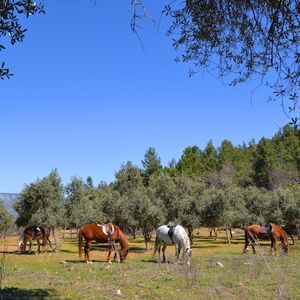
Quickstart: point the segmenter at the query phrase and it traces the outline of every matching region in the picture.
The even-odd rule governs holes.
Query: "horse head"
[[[22,240],[20,240],[17,245],[19,249],[23,251],[24,249],[24,244]]]
[[[20,250],[23,251],[25,250],[25,246],[26,244],[24,242],[24,237],[25,239],[23,231],[20,235],[19,241],[17,245]]]
[[[283,253],[287,255],[289,250],[289,246],[288,243],[282,243],[282,247]]]
[[[120,259],[121,262],[125,262],[128,254],[128,248],[126,249],[122,249],[119,251]]]
[[[190,261],[192,253],[191,248],[186,248],[185,250],[184,257],[185,263],[188,265],[190,265]]]

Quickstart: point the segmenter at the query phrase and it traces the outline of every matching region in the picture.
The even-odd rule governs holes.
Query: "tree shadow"
[[[20,251],[16,250],[14,251],[0,251],[0,254],[12,254],[19,255],[20,253]]]
[[[201,245],[203,244],[197,245],[193,244],[191,247],[191,249],[205,249],[216,248],[219,246],[216,244],[211,244]]]
[[[13,288],[5,288],[0,290],[0,299],[3,300],[29,300],[33,299],[37,300],[48,299],[59,299],[59,296],[55,290],[51,289],[43,290],[45,289],[22,289],[11,287]]]
[[[74,251],[65,249],[61,249],[60,248],[59,253],[77,253],[77,251]]]
[[[141,262],[152,263],[158,264],[159,263],[155,258],[151,258],[149,259],[142,259]]]

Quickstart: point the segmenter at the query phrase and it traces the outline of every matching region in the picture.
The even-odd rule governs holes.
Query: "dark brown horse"
[[[286,233],[282,228],[275,224],[271,223],[272,224],[265,225],[261,225],[253,224],[244,228],[245,230],[245,243],[244,252],[245,254],[250,243],[251,243],[253,253],[255,254],[256,253],[255,248],[255,244],[257,244],[257,240],[259,239],[264,240],[271,240],[271,253],[272,255],[273,251],[276,256],[277,248],[277,241],[280,241],[284,253],[287,254],[289,249],[288,245],[288,241]]]
[[[109,243],[109,250],[107,258],[107,262],[111,262],[110,256],[113,250],[119,254],[121,263],[125,261],[128,253],[128,241],[126,236],[122,230],[116,225],[110,223],[108,224],[88,224],[80,228],[78,236],[79,240],[79,258],[82,259],[82,237],[84,237],[86,244],[84,248],[85,254],[85,259],[87,263],[92,263],[89,253],[90,252],[91,242],[94,240],[99,243]],[[117,252],[115,242],[119,242],[121,247],[120,251]]]
[[[38,246],[38,252],[40,252],[40,246],[46,247],[47,243],[53,248],[50,241],[49,237],[51,232],[43,227],[33,226],[29,226],[31,227],[28,227],[21,233],[20,238],[18,243],[18,247],[19,247],[21,251],[25,251],[27,242],[29,242],[29,252],[31,252],[32,246],[33,241],[36,241]]]
[[[295,243],[293,235],[294,235],[298,236],[298,240],[300,240],[300,224],[287,224],[281,228],[290,236],[292,241],[292,245],[295,245]]]

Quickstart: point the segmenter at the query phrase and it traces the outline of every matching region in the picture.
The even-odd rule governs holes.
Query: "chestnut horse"
[[[110,256],[112,251],[113,251],[118,252],[121,262],[125,262],[128,252],[128,240],[126,236],[122,230],[116,225],[110,223],[108,224],[88,224],[80,228],[78,236],[79,242],[79,259],[83,258],[82,257],[82,238],[83,236],[86,242],[84,249],[85,253],[85,259],[87,263],[92,263],[89,253],[90,252],[91,242],[94,240],[99,243],[109,243],[109,250],[107,258],[107,262],[111,262]],[[121,247],[121,251],[117,251],[116,248],[115,242],[119,242]]]
[[[32,243],[33,241],[37,241],[38,248],[38,252],[40,252],[40,248],[41,244],[43,247],[47,246],[47,241],[53,250],[49,237],[51,232],[43,227],[33,226],[29,226],[31,227],[28,227],[21,233],[20,238],[18,243],[18,247],[19,247],[21,251],[25,251],[27,242],[29,242],[29,252],[31,252],[32,247]]]
[[[256,253],[255,249],[255,245],[257,241],[257,239],[266,240],[271,240],[271,253],[272,255],[273,251],[276,256],[277,248],[277,241],[280,241],[284,253],[287,254],[289,249],[288,244],[287,234],[286,233],[282,228],[275,224],[271,223],[272,224],[262,225],[253,224],[244,228],[245,232],[245,243],[244,252],[245,254],[250,243],[251,243],[253,253],[255,254]]]

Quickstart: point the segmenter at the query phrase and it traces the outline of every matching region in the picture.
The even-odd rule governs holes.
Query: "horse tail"
[[[79,246],[78,251],[79,255],[79,259],[82,259],[82,232],[80,227],[78,234],[78,248]]]
[[[281,228],[282,234],[283,238],[282,236],[282,241],[281,242],[286,245],[287,249],[287,253],[288,251],[289,246],[287,233],[282,229]]]

